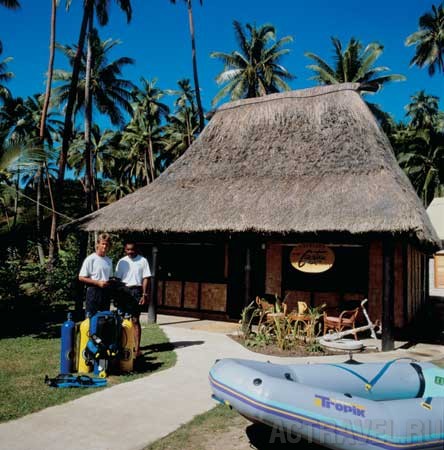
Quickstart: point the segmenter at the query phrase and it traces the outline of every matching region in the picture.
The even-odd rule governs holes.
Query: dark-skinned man
[[[148,294],[149,280],[151,273],[147,259],[140,255],[135,242],[126,242],[124,249],[126,256],[120,259],[116,266],[115,277],[121,280],[124,284],[126,293],[119,306],[122,312],[130,314],[133,318],[133,322],[135,329],[137,347],[135,355],[140,356],[140,349],[141,329],[139,317],[140,317],[140,307],[148,303]]]

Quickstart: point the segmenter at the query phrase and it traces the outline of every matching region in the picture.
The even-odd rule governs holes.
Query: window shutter
[[[435,255],[434,255],[435,277],[435,288],[442,289],[444,289],[444,254],[437,254]]]

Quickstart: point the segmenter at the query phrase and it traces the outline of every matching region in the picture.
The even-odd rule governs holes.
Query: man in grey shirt
[[[91,316],[95,314],[99,311],[105,311],[110,309],[109,279],[113,274],[112,260],[106,254],[110,247],[111,242],[108,234],[101,234],[96,245],[96,251],[87,257],[83,262],[79,275],[79,280],[87,285],[86,300],[85,308],[86,314]]]

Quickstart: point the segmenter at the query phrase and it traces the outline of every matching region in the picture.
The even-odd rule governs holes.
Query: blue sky
[[[404,46],[405,38],[418,29],[418,18],[439,1],[415,0],[374,0],[370,2],[355,0],[273,0],[204,0],[202,7],[197,0],[193,0],[196,32],[199,73],[203,105],[206,110],[211,109],[211,101],[219,89],[214,80],[223,65],[209,56],[212,51],[230,52],[236,48],[232,24],[234,19],[244,23],[260,24],[269,23],[275,25],[279,38],[290,34],[295,41],[289,46],[291,53],[283,59],[283,65],[298,77],[290,84],[294,90],[315,85],[309,78],[312,74],[306,67],[310,62],[303,53],[311,50],[330,62],[332,54],[330,36],[337,36],[345,43],[353,36],[364,42],[377,41],[384,45],[384,52],[377,64],[390,67],[392,73],[401,73],[407,77],[407,81],[390,84],[370,100],[379,104],[398,119],[404,119],[404,108],[412,94],[422,89],[441,98],[440,106],[443,110],[444,86],[444,74],[429,77],[426,70],[408,66],[415,50]],[[101,38],[120,39],[123,43],[114,50],[113,57],[128,56],[136,60],[135,65],[125,69],[124,76],[137,84],[140,77],[157,78],[159,88],[175,89],[177,80],[185,77],[192,78],[191,54],[186,4],[181,0],[174,5],[168,0],[133,0],[133,20],[128,26],[124,16],[112,0],[110,24],[99,30]],[[22,9],[14,12],[0,7],[0,39],[3,43],[3,57],[11,56],[15,59],[8,66],[15,74],[15,78],[8,85],[15,96],[26,96],[43,91],[48,58],[50,0],[21,0]],[[58,15],[57,42],[71,44],[77,42],[83,0],[75,0],[70,11],[66,12],[62,0]],[[57,68],[67,67],[64,57],[58,52],[55,64]]]

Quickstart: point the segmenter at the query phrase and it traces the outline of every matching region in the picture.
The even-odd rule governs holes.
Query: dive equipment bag
[[[48,386],[58,388],[90,388],[103,387],[107,385],[107,380],[103,378],[94,378],[84,375],[79,376],[68,374],[60,374],[54,378],[50,378],[47,374],[44,381]]]

